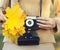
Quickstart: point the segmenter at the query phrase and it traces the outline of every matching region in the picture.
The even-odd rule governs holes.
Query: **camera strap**
[[[40,18],[42,14],[42,0],[40,0]]]
[[[17,1],[20,2],[20,0]]]
[[[9,0],[9,5],[7,6],[11,7],[11,0]]]
[[[9,5],[7,6],[11,7],[11,6],[12,2],[11,4],[12,0],[9,0]],[[19,2],[20,2],[20,0],[16,0]]]

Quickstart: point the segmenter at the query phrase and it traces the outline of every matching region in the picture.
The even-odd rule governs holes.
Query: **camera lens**
[[[26,22],[26,26],[31,27],[34,25],[34,21],[31,19],[27,19]]]
[[[30,26],[31,22],[31,21],[29,21],[28,23]]]

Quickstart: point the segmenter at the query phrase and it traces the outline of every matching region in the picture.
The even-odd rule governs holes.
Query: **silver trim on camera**
[[[26,19],[37,19],[37,17],[35,16],[27,16]]]

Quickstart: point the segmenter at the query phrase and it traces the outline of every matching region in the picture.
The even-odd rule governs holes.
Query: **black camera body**
[[[40,29],[39,28],[37,24],[37,20],[36,22],[37,18],[35,15],[35,17],[31,16],[27,16],[25,23],[26,30],[27,29],[36,30]]]
[[[24,24],[26,32],[23,36],[22,36],[18,38],[18,45],[39,45],[40,39],[36,31],[36,30],[40,29],[37,24],[37,20],[36,22],[37,18],[35,15],[35,17],[31,16],[27,16],[25,22],[25,26]]]

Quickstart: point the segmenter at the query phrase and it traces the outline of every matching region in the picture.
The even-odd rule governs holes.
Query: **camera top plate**
[[[37,19],[39,17],[37,16],[27,16],[26,19]]]

